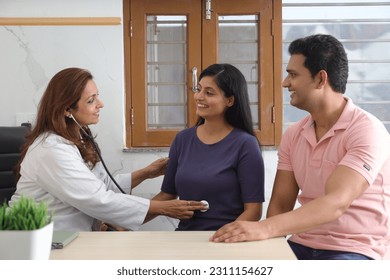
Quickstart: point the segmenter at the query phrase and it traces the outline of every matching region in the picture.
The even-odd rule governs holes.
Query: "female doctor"
[[[16,191],[9,202],[10,206],[22,196],[31,197],[38,202],[45,202],[48,206],[48,211],[53,214],[54,230],[63,230],[89,231],[93,229],[94,221],[99,220],[114,226],[130,230],[136,230],[152,216],[163,215],[180,219],[187,219],[192,217],[195,211],[204,209],[203,203],[196,201],[170,200],[166,201],[152,201],[129,194],[130,190],[146,179],[162,175],[166,166],[166,159],[157,160],[146,167],[132,173],[117,175],[114,181],[105,170],[99,154],[99,149],[95,143],[88,125],[98,123],[100,110],[103,106],[97,87],[90,72],[86,70],[77,68],[68,68],[59,72],[51,79],[39,105],[36,123],[21,150],[21,159],[17,166],[16,174],[18,179]]]

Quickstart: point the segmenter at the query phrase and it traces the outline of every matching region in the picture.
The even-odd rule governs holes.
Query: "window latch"
[[[206,20],[210,20],[211,18],[211,11],[212,13],[211,4],[211,0],[206,0],[205,3],[205,16]]]
[[[192,89],[193,93],[196,93],[198,91],[197,88],[197,83],[198,85],[197,78],[197,67],[193,67],[192,70]]]

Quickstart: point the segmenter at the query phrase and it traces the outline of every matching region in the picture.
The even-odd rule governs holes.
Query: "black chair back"
[[[20,157],[20,149],[22,145],[25,141],[25,137],[30,128],[27,124],[22,126],[8,127],[0,127],[0,205],[2,205],[4,201],[8,202],[11,197],[16,189],[16,181],[14,171],[14,169]]]

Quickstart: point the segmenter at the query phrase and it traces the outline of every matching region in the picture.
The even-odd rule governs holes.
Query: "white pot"
[[[42,228],[37,230],[27,231],[9,230],[11,231],[0,231],[0,259],[7,260],[48,260],[50,255],[53,232],[53,221],[51,223]]]

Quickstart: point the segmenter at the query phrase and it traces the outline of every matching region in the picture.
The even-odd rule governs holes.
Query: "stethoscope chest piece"
[[[208,201],[204,200],[201,200],[201,204],[202,203],[208,208],[204,210],[200,210],[201,212],[205,212],[208,211],[209,207],[209,205]]]

